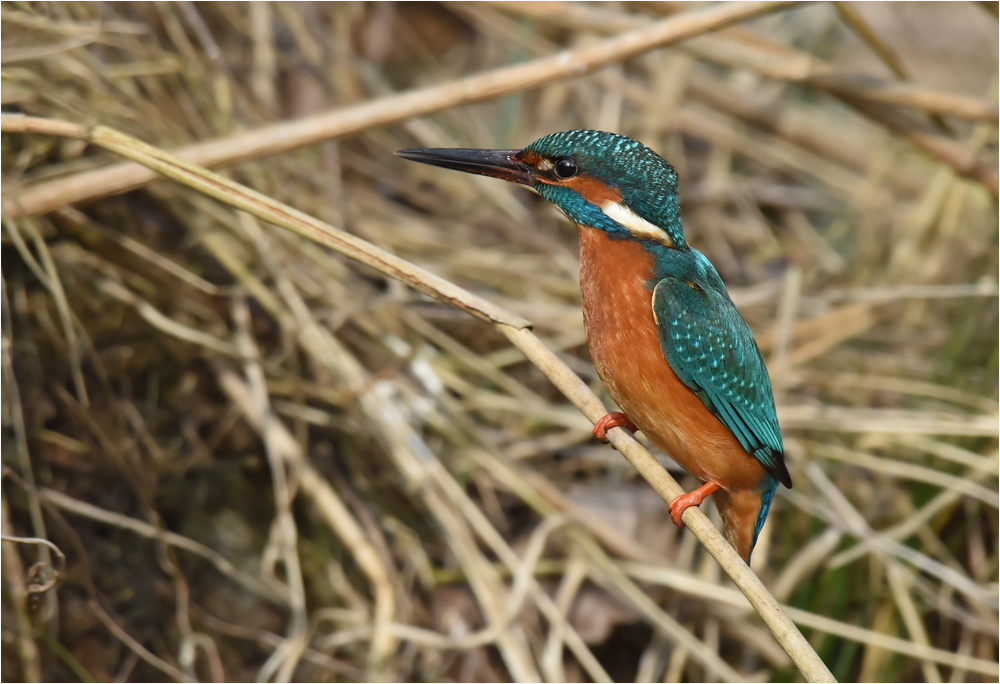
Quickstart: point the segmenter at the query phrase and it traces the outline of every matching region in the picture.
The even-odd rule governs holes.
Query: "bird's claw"
[[[710,482],[693,491],[679,496],[672,500],[669,505],[672,520],[677,527],[685,527],[682,518],[684,511],[693,506],[699,507],[709,495],[720,489],[719,485]]]
[[[637,426],[629,419],[627,415],[621,412],[611,412],[602,417],[595,425],[593,429],[593,433],[596,438],[603,442],[607,441],[606,432],[615,427],[623,427],[634,433],[638,430]]]

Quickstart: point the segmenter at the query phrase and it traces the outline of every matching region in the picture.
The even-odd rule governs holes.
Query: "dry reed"
[[[997,678],[996,81],[996,36],[978,31],[975,5],[943,18],[924,8],[905,19],[886,9],[760,3],[696,10],[659,4],[631,7],[571,4],[108,6],[42,3],[3,7],[3,108],[46,119],[4,115],[3,369],[5,425],[4,580],[14,618],[3,656],[26,679],[181,679],[765,680],[827,677],[807,643],[781,650],[694,540],[701,538],[746,593],[755,583],[701,512],[688,513],[689,531],[674,532],[661,501],[612,452],[588,440],[589,423],[603,411],[583,346],[572,231],[546,209],[498,184],[401,165],[391,151],[411,146],[516,146],[552,130],[583,126],[621,130],[654,145],[678,166],[690,239],[717,263],[769,358],[796,488],[780,497],[755,557],[758,609],[773,594],[840,680],[964,680]],[[625,434],[611,440],[667,498],[677,490],[654,457]],[[975,51],[931,56],[929,32],[950,31]],[[154,174],[99,152],[103,146],[191,186],[151,182]],[[68,559],[62,569],[46,545],[12,547],[17,534],[52,541]],[[231,171],[216,179],[160,150]],[[301,235],[360,260],[349,262]],[[399,286],[398,278],[446,304]],[[781,614],[762,610],[773,631]],[[568,406],[546,377],[587,416]],[[916,44],[898,26],[925,36]]]

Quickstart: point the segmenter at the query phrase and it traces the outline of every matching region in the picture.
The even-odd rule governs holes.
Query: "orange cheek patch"
[[[587,201],[600,207],[607,202],[621,203],[622,195],[616,188],[612,188],[602,181],[588,175],[580,175],[558,183],[574,190],[582,195]]]
[[[525,151],[516,156],[521,161],[534,167],[537,169],[544,159],[545,158],[533,151]]]

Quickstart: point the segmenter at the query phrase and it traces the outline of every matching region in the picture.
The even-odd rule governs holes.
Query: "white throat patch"
[[[669,246],[673,246],[671,239],[665,230],[641,217],[622,204],[609,200],[600,206],[603,213],[611,219],[624,226],[636,237],[661,243]]]

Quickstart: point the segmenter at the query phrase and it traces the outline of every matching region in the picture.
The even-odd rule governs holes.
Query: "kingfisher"
[[[779,483],[791,487],[767,368],[751,331],[732,301],[719,274],[707,258],[687,242],[681,223],[678,178],[674,168],[648,146],[623,135],[593,130],[572,130],[547,135],[519,150],[458,149],[450,148],[400,150],[397,154],[406,159],[455,170],[503,179],[532,189],[563,212],[578,227],[581,249],[580,287],[589,352],[603,384],[622,411],[606,414],[594,427],[594,435],[602,441],[613,426],[643,432],[651,442],[706,484],[670,502],[671,520],[681,528],[683,511],[712,495],[720,513],[728,541],[748,564]]]

